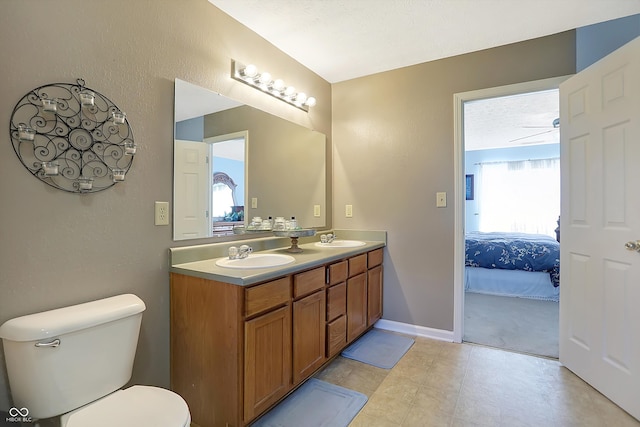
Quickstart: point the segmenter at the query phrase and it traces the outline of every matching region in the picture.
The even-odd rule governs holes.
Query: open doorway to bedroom
[[[559,99],[557,87],[540,90],[525,90],[514,87],[512,92],[463,102],[464,184],[464,226],[465,232],[464,277],[464,320],[463,341],[549,357],[558,358],[559,277],[560,152],[559,135]]]

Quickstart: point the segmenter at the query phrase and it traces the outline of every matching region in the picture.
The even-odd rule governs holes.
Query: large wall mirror
[[[287,218],[295,216],[300,226],[306,228],[322,228],[326,226],[326,136],[320,133],[240,103],[198,86],[176,79],[175,83],[174,164],[174,240],[233,236],[233,227],[245,223],[255,216],[264,218],[280,216]]]

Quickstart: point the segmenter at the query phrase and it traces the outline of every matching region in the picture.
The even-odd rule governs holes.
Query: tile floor
[[[576,426],[613,427],[640,426],[639,422],[620,409],[594,389],[561,365],[557,360],[530,356],[476,345],[447,343],[418,337],[415,343],[393,369],[385,370],[345,358],[339,357],[315,376],[320,379],[366,394],[369,400],[349,427],[397,427],[456,426],[555,427]]]

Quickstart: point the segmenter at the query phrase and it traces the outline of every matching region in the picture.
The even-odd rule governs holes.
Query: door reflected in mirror
[[[201,87],[176,79],[175,88],[174,195],[174,240],[192,239],[233,235],[233,226],[245,224],[246,219],[256,216],[265,218],[278,216],[289,217],[295,216],[300,226],[306,228],[322,228],[326,226],[326,137],[322,134],[251,107],[244,105]]]

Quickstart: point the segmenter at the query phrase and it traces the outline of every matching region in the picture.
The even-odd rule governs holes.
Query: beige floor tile
[[[376,391],[376,393],[393,397],[397,397],[409,402],[412,402],[420,386],[419,384],[408,380],[403,376],[389,374],[382,382]]]
[[[453,427],[495,427],[500,424],[493,424],[484,422],[480,420],[470,420],[457,418],[453,417],[451,425]]]
[[[375,392],[369,399],[369,400],[362,410],[362,413],[385,421],[391,423],[402,424],[412,403],[399,397],[391,396]]]
[[[354,427],[422,427],[437,426],[468,427],[475,426],[510,427],[640,427],[640,423],[563,366],[556,360],[526,355],[475,345],[450,343],[417,337],[414,344],[393,369],[385,370],[338,356],[327,368],[317,374],[317,378],[366,394],[370,399],[350,425]]]
[[[399,427],[402,425],[397,423],[389,421],[360,412],[349,425],[349,427]]]
[[[454,412],[458,398],[458,391],[448,391],[438,387],[434,387],[422,386],[417,392],[413,400],[412,405],[413,408],[431,413],[444,413],[449,414],[450,419]]]
[[[617,427],[640,427],[640,422],[631,416],[604,396],[601,394],[594,390],[594,395],[592,395],[592,399],[595,411],[598,412],[601,418],[604,422],[606,426]]]
[[[402,424],[403,427],[447,427],[451,424],[452,414],[447,412],[432,411],[423,407],[414,405],[409,408],[408,413]]]
[[[461,394],[458,399],[454,413],[454,419],[463,420],[470,422],[474,422],[480,425],[488,425],[497,426],[500,424],[502,411],[499,404],[489,397],[481,395],[466,396]]]

